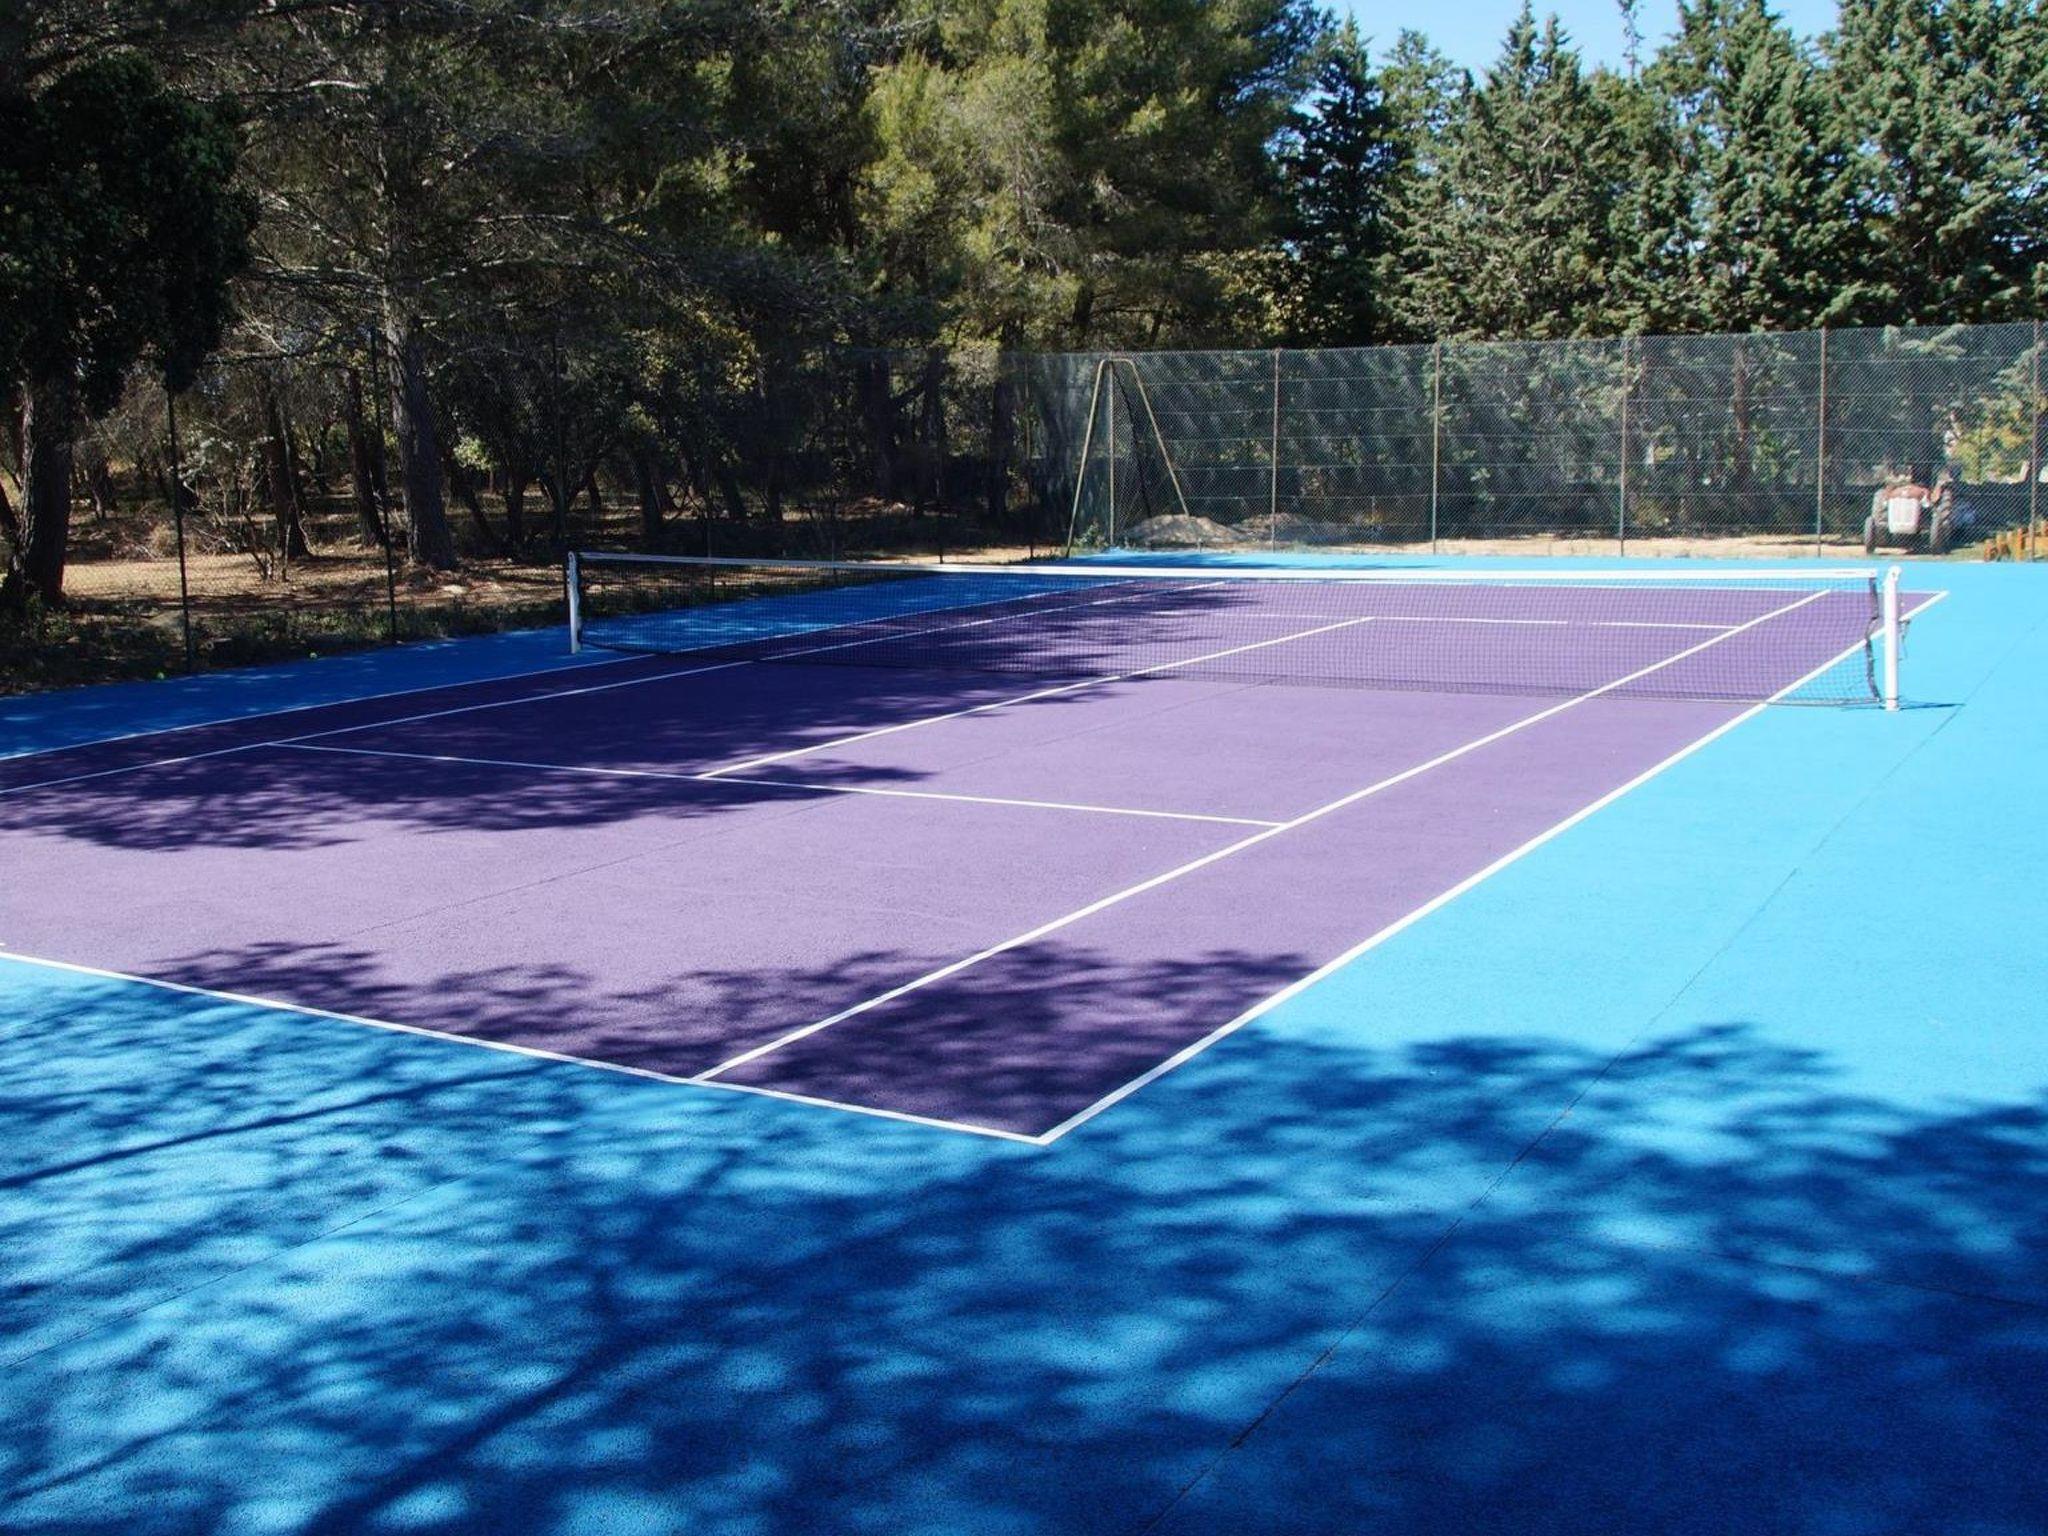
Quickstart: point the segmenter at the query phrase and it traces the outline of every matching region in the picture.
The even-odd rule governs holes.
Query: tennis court
[[[2048,751],[2048,630],[2030,569],[1915,566],[1889,623],[1881,570],[1432,566],[1397,582],[1321,564],[941,572],[593,562],[579,577],[581,654],[560,630],[0,704],[14,754],[0,769],[0,1526],[54,1536],[295,1532],[1136,1533],[2033,1529],[2043,1506],[2048,1083],[2036,918],[2048,827],[2019,795]]]
[[[22,955],[672,1079],[1043,1142],[1065,1134],[1296,990],[1771,702],[1881,703],[1902,625],[1930,595],[1896,593],[1875,572],[1441,575],[1382,571],[847,567],[588,556],[575,569],[578,644],[639,653],[565,676],[404,694],[18,758],[1,770],[7,864],[44,898],[9,917],[5,943]],[[1162,989],[1156,978],[1196,956],[1227,956]]]

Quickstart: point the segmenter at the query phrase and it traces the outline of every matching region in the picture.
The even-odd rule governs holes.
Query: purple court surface
[[[1519,593],[1516,607],[1415,605],[1415,594],[1389,588],[1375,612],[1331,622],[1279,606],[1222,644],[1187,603],[1089,650],[1084,675],[1044,682],[926,652],[931,665],[773,664],[759,657],[639,656],[549,677],[470,684],[104,742],[0,762],[0,859],[9,871],[0,946],[21,956],[687,1082],[1047,1143],[1107,1109],[1333,966],[1359,953],[1839,659],[1860,623],[1822,624],[1786,593],[1688,591],[1658,623],[1601,621],[1601,593]],[[1362,624],[1387,635],[1410,687],[1289,686],[1205,669],[1218,650],[1254,653],[1269,676],[1322,682],[1351,666]],[[1430,658],[1452,658],[1473,677],[1535,667],[1543,688],[1427,687]]]
[[[1903,709],[1871,708],[1860,646],[1870,605],[1797,595],[1800,572],[1655,562],[1558,568],[1638,593],[1531,610],[1460,558],[1423,591],[1182,587],[1135,622],[1034,621],[1022,647],[980,618],[838,630],[847,593],[819,594],[801,625],[727,603],[697,653],[569,658],[560,632],[467,640],[1,702],[0,983],[0,1530],[11,1536],[1529,1536],[1910,1536],[2048,1531],[2048,973],[2041,941],[2048,604],[2040,566],[1918,563],[1905,585],[1951,593],[1910,630]],[[596,644],[675,646],[662,611],[618,604]]]

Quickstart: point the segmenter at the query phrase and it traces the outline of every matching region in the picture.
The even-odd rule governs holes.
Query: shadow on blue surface
[[[1548,1039],[1462,1038],[1381,1053],[1245,1035],[1050,1153],[484,1055],[444,1044],[7,966],[0,1153],[1,1525],[25,1533],[313,1531],[1140,1531],[1170,1508],[1164,1530],[2033,1530],[2048,1492],[2048,1291],[2015,1292],[2015,1257],[2048,1243],[2048,1104],[1926,1114],[1839,1092],[1828,1062],[1733,1023],[1665,1038],[1620,1063]],[[1604,1138],[1569,1119],[1498,1184],[1541,1123],[1592,1085],[1624,1119],[1773,1101],[1687,1150]],[[1251,1420],[1332,1347],[1335,1355],[1231,1451]]]

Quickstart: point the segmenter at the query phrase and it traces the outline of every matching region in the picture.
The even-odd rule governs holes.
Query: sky
[[[1410,0],[1338,0],[1337,9],[1348,11],[1374,43],[1376,52],[1384,49],[1404,27],[1424,32],[1444,54],[1477,73],[1494,59],[1507,29],[1520,7],[1520,0],[1432,0],[1426,5]],[[1624,58],[1619,8],[1612,0],[1534,0],[1538,16],[1555,11],[1589,63],[1621,64]],[[1809,37],[1832,26],[1835,15],[1835,0],[1776,0],[1775,8],[1801,37]],[[1675,28],[1676,0],[1643,0],[1639,15],[1645,62],[1661,39]]]

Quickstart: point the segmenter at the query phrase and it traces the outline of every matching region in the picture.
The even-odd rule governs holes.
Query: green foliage
[[[1228,256],[1265,242],[1277,219],[1270,148],[1306,84],[1321,20],[1302,0],[970,0],[943,12],[934,32],[877,72],[870,109],[878,154],[865,179],[865,220],[888,283],[924,281],[953,308],[966,334],[1081,345],[1233,333],[1223,302]]]
[[[1429,335],[1542,338],[1610,332],[1618,319],[1611,288],[1619,261],[1613,216],[1628,175],[1609,93],[1588,77],[1554,17],[1539,27],[1526,5],[1496,62],[1457,115],[1436,171],[1420,181],[1405,211],[1410,276],[1401,299],[1409,325]]]
[[[2040,266],[2048,241],[2048,17],[2034,0],[1845,0],[1831,49],[1831,78],[1844,132],[1856,147],[1857,218],[1871,247],[1854,306],[1859,316],[1896,324],[1990,321],[2038,315],[2048,288]]]
[[[1372,68],[1365,41],[1348,25],[1335,38],[1315,78],[1313,109],[1299,115],[1282,144],[1279,161],[1291,214],[1283,229],[1293,271],[1284,275],[1293,299],[1289,338],[1310,344],[1357,346],[1384,339],[1391,329],[1391,310],[1383,293],[1392,241],[1389,202],[1404,157],[1384,85]]]
[[[136,54],[123,54],[71,68],[36,95],[0,99],[0,312],[0,375],[75,373],[85,411],[96,416],[112,408],[134,363],[151,355],[176,387],[188,383],[230,317],[229,284],[248,259],[254,204],[231,184],[237,155],[233,128],[219,113],[165,87],[152,66]]]
[[[1629,293],[1635,318],[1653,332],[1806,328],[1840,319],[1853,307],[1861,237],[1853,219],[1852,148],[1824,76],[1762,0],[1696,0],[1681,7],[1679,34],[1659,55],[1642,80],[1642,111],[1633,122],[1635,179],[1625,196],[1625,229],[1632,242]]]

